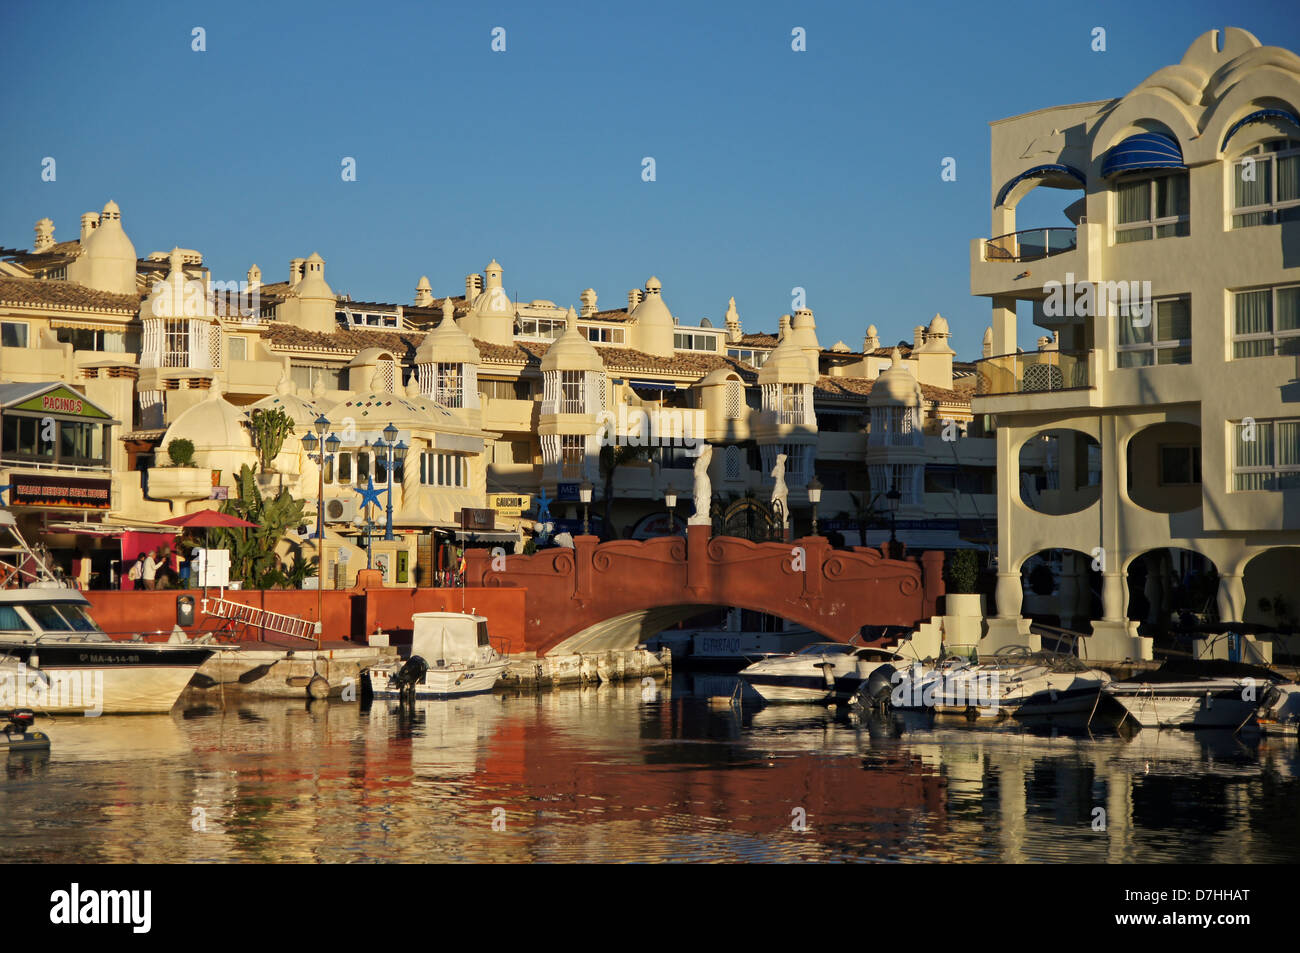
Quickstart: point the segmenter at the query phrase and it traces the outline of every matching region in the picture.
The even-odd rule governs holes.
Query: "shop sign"
[[[501,517],[520,517],[531,505],[531,495],[525,494],[489,494],[488,498],[490,507]]]
[[[67,478],[53,476],[10,473],[10,505],[44,506],[89,509],[108,509],[111,504],[111,481],[107,480]]]
[[[46,393],[22,402],[11,408],[13,410],[101,419],[107,419],[108,415],[78,393],[67,387],[58,387]]]
[[[477,508],[463,508],[460,512],[461,529],[465,531],[490,531],[495,529],[495,511],[491,509]]]

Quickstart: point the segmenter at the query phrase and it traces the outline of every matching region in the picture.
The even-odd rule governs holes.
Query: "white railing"
[[[309,641],[316,641],[315,622],[220,598],[202,599],[201,610],[210,617],[227,620],[238,625]]]

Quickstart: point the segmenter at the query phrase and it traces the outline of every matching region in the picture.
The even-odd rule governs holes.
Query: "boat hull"
[[[1259,701],[1243,699],[1240,687],[1208,689],[1201,683],[1167,683],[1155,685],[1112,685],[1107,691],[1124,709],[1127,716],[1143,727],[1166,728],[1237,728],[1249,720],[1259,708]]]
[[[212,649],[152,644],[93,643],[59,643],[43,642],[39,644],[8,645],[1,647],[27,670],[5,686],[13,691],[15,705],[25,705],[41,713],[82,715],[163,713],[171,710],[199,667],[212,655]],[[0,706],[9,699],[0,697]]]
[[[491,692],[506,670],[508,662],[503,660],[463,669],[445,669],[431,668],[420,683],[415,686],[415,698],[422,699],[450,698]],[[399,697],[400,692],[390,684],[397,669],[379,669],[372,668],[369,672],[374,697],[391,698]]]

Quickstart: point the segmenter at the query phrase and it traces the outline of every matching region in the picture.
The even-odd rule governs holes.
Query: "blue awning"
[[[637,380],[628,380],[626,383],[634,389],[664,391],[677,389],[675,384],[670,382],[664,382]]]
[[[1145,132],[1127,138],[1109,150],[1103,162],[1101,174],[1105,178],[1123,173],[1149,169],[1186,169],[1180,147],[1176,140],[1164,134],[1153,132]]]
[[[1001,206],[1009,193],[1021,181],[1031,178],[1051,179],[1060,180],[1059,183],[1047,182],[1048,186],[1069,188],[1073,187],[1067,180],[1072,180],[1082,187],[1086,186],[1086,178],[1083,173],[1067,165],[1061,164],[1045,164],[1024,171],[1006,183],[999,192],[994,206]]]
[[[1226,132],[1221,147],[1221,151],[1226,149],[1228,142],[1237,131],[1249,124],[1277,120],[1289,123],[1300,128],[1300,117],[1290,111],[1278,108],[1268,108],[1255,111],[1235,122]]]

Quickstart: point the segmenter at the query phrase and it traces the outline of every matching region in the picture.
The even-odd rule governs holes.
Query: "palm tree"
[[[603,496],[603,533],[602,538],[606,540],[618,538],[612,522],[612,508],[614,477],[618,468],[628,463],[648,458],[648,448],[642,446],[620,445],[602,445],[599,458],[600,470],[604,481]]]

